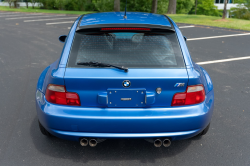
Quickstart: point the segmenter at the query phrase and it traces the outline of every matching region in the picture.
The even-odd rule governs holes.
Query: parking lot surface
[[[201,26],[193,26],[181,24],[179,25],[184,36],[188,38],[187,42],[193,61],[201,63],[202,62],[212,61],[212,63],[202,65],[210,75],[214,84],[215,100],[215,107],[209,132],[201,138],[197,137],[191,139],[173,142],[169,148],[156,148],[151,144],[143,140],[137,139],[107,140],[99,144],[95,148],[87,147],[81,147],[78,142],[72,142],[43,136],[39,131],[35,106],[35,95],[37,80],[41,72],[50,64],[60,57],[63,46],[58,40],[59,35],[67,35],[72,24],[77,16],[44,14],[33,14],[0,12],[0,85],[1,89],[0,98],[0,166],[33,165],[58,165],[62,166],[87,165],[188,165],[250,165],[250,138],[250,58],[250,35],[240,35],[248,32]],[[245,60],[236,60],[221,62],[215,61],[228,59],[245,57]],[[213,36],[215,38],[200,39]],[[224,35],[233,35],[229,37]]]

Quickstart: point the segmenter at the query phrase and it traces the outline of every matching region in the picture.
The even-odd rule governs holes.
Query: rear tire
[[[200,133],[197,135],[199,137],[205,135],[208,131],[210,126],[210,122],[207,127]]]
[[[52,136],[41,124],[38,120],[40,130],[43,135],[50,137]]]

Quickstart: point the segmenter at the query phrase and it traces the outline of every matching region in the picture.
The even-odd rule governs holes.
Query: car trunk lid
[[[121,70],[110,68],[104,68],[100,69],[96,68],[66,68],[65,74],[64,78],[67,91],[71,92],[75,92],[79,94],[81,102],[81,107],[115,107],[120,108],[129,107],[133,108],[140,107],[171,107],[172,98],[174,94],[180,92],[184,92],[186,89],[188,81],[188,77],[187,72],[185,68],[175,69],[167,68],[169,69],[130,69],[127,73]],[[128,87],[124,87],[124,81],[128,81],[131,85]],[[155,91],[158,87],[158,93]]]

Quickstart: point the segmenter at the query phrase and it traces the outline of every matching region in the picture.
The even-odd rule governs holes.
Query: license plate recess
[[[109,89],[107,90],[108,100],[108,107],[124,107],[122,108],[129,107],[145,107],[146,105],[145,103],[146,89],[142,89],[144,88],[140,89]]]

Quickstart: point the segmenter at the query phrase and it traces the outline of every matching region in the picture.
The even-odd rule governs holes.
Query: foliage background
[[[62,10],[77,11],[93,11],[104,12],[113,11],[114,7],[114,0],[25,0],[28,1],[36,1],[41,3],[41,8],[44,9]],[[222,10],[218,10],[214,4],[214,0],[197,0],[197,15],[218,16],[222,16]],[[250,20],[250,0],[234,0],[234,2],[239,4],[237,8],[233,8],[230,12],[230,15],[234,18],[245,19]],[[152,0],[127,0],[127,11],[151,12]],[[195,0],[177,0],[177,4],[176,13],[179,14],[195,14]],[[167,13],[168,8],[169,0],[158,0],[157,14],[163,14]],[[126,0],[120,0],[121,5],[120,9],[124,12]],[[13,1],[19,1],[17,0],[10,0]],[[9,0],[4,0],[7,1]]]
[[[237,8],[235,8],[231,9],[230,14],[233,18],[243,19],[248,20],[250,20],[250,0],[235,0],[235,3],[238,3]]]
[[[177,0],[177,4],[176,13],[179,14],[188,14],[192,8],[193,8],[195,4],[195,0]]]

